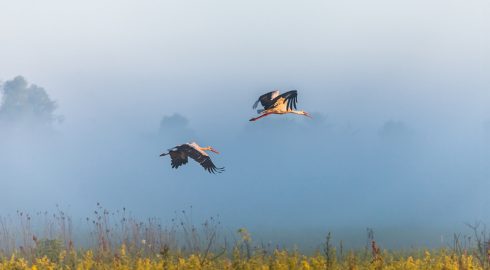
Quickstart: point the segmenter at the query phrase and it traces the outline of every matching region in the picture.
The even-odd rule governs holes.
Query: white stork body
[[[172,168],[178,168],[179,166],[187,164],[188,160],[188,157],[190,157],[200,164],[204,169],[211,173],[220,173],[224,171],[224,167],[220,168],[216,167],[209,156],[205,151],[211,151],[218,154],[220,153],[210,146],[206,147],[200,147],[196,142],[188,143],[176,146],[173,148],[168,150],[168,153],[162,153],[160,156],[170,155]]]
[[[258,100],[254,104],[253,109],[257,108],[259,101],[264,108],[256,111],[261,115],[258,117],[250,119],[249,121],[254,121],[272,114],[286,114],[290,113],[295,114],[311,117],[307,112],[300,110],[296,110],[297,96],[297,90],[292,90],[280,95],[279,91],[273,91],[260,96]]]

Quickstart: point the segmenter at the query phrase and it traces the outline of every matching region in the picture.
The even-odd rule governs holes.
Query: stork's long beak
[[[307,112],[304,113],[305,116],[313,119],[313,117]]]
[[[209,150],[217,154],[220,154],[220,152],[213,148],[212,148]]]

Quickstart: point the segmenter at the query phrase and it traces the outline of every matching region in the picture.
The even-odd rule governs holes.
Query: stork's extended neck
[[[219,154],[219,152],[212,147],[210,146],[206,147],[200,147],[200,150],[205,151],[211,151],[217,154]]]
[[[291,110],[293,111],[289,111],[292,113],[305,116],[311,118],[312,118],[309,113],[302,110]]]

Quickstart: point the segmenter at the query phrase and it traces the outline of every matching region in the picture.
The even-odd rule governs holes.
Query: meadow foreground
[[[300,249],[293,249],[277,245],[273,243],[265,244],[259,239],[253,239],[248,230],[243,228],[227,233],[227,229],[222,226],[219,217],[211,217],[196,225],[192,221],[191,210],[178,212],[168,225],[163,225],[158,218],[150,218],[142,221],[134,217],[125,209],[110,211],[98,204],[92,215],[74,224],[73,219],[59,208],[56,213],[39,212],[32,215],[18,211],[16,216],[0,217],[0,270],[29,269],[77,269],[81,270],[100,269],[260,269],[374,269],[442,269],[490,269],[490,243],[484,227],[478,223],[469,227],[473,230],[471,235],[454,234],[453,244],[443,248],[433,249],[412,249],[408,250],[384,249],[377,244],[373,229],[367,228],[366,246],[349,249],[345,247],[342,241],[334,243],[331,232],[323,239],[318,239],[318,246],[314,251],[306,252]]]
[[[375,252],[369,255],[362,252],[349,252],[343,256],[335,256],[335,252],[329,255],[319,252],[315,255],[307,256],[294,251],[276,250],[270,252],[255,250],[250,254],[238,247],[234,247],[230,254],[198,253],[186,255],[165,250],[153,256],[146,256],[144,250],[130,252],[124,244],[115,254],[103,253],[93,250],[64,250],[57,254],[49,253],[41,256],[27,257],[20,252],[1,259],[0,270],[21,269],[127,269],[190,269],[293,269],[423,269],[488,269],[488,265],[481,264],[473,255],[461,254],[448,250],[426,251],[410,255],[403,255],[393,251],[383,251]]]

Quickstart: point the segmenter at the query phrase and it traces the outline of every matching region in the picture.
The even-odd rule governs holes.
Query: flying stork
[[[264,108],[257,110],[257,113],[262,114],[259,116],[251,119],[248,121],[255,121],[259,119],[267,116],[271,114],[284,114],[291,113],[295,114],[302,115],[312,118],[309,113],[301,110],[296,110],[297,96],[297,90],[293,90],[280,94],[277,90],[265,94],[259,97],[259,99],[254,103],[253,108],[256,109],[259,101]]]
[[[160,156],[170,155],[172,168],[178,168],[179,166],[187,164],[189,157],[193,159],[197,162],[206,170],[210,173],[220,173],[224,171],[224,167],[220,168],[216,167],[209,156],[205,151],[211,151],[217,154],[220,153],[211,146],[205,147],[200,147],[196,142],[192,142],[176,146],[173,149],[169,149],[167,153],[162,153]]]

